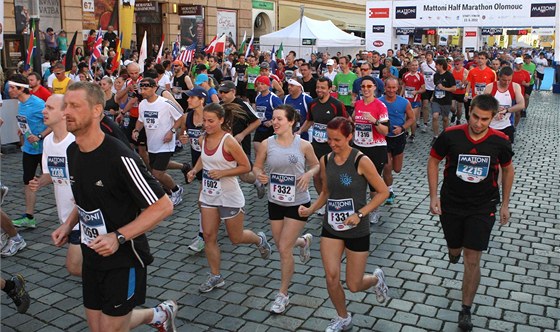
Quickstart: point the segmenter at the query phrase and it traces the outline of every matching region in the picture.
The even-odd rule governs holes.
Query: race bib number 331
[[[345,231],[356,226],[353,225],[347,225],[343,222],[351,215],[355,213],[353,199],[349,199],[341,199],[337,200],[333,199],[329,199],[327,202],[327,220],[329,224],[334,230],[339,231]]]

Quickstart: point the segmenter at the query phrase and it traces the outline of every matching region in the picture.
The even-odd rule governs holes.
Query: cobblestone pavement
[[[529,116],[519,127],[514,147],[516,174],[510,209],[513,216],[508,226],[494,227],[489,250],[483,255],[481,284],[475,299],[473,321],[477,331],[560,331],[560,177],[558,172],[560,137],[560,95],[536,91],[532,96]],[[323,331],[335,312],[328,298],[319,251],[320,218],[311,218],[306,229],[317,238],[312,245],[312,259],[304,266],[297,260],[291,291],[291,303],[284,315],[271,315],[268,309],[279,286],[280,272],[279,254],[275,251],[269,260],[262,260],[254,247],[230,245],[222,226],[219,240],[222,250],[222,270],[226,280],[225,287],[200,295],[198,288],[209,271],[203,254],[195,254],[187,248],[198,229],[195,185],[186,186],[184,201],[167,220],[148,235],[155,259],[149,270],[147,306],[153,306],[165,299],[177,299],[181,307],[177,319],[178,331]],[[396,202],[392,207],[383,206],[381,223],[372,227],[371,248],[367,271],[372,272],[378,265],[384,268],[392,299],[381,305],[377,304],[374,292],[347,293],[348,309],[353,315],[354,331],[456,331],[457,312],[460,308],[462,264],[452,266],[447,262],[445,244],[437,219],[427,213],[429,205],[426,165],[431,134],[419,134],[416,143],[407,145],[404,172],[396,177]],[[2,259],[2,276],[20,273],[24,275],[33,302],[26,315],[17,314],[6,295],[1,297],[1,331],[82,331],[87,329],[81,304],[80,279],[68,276],[64,266],[66,250],[51,245],[50,234],[57,225],[52,188],[44,188],[38,193],[37,210],[38,228],[21,232],[29,246],[13,257]],[[23,192],[21,182],[21,154],[2,155],[2,182],[11,188],[3,208],[14,218],[23,212]],[[252,186],[242,185],[246,198],[246,228],[263,230],[271,240],[265,200],[258,200]],[[184,151],[175,159],[186,160]],[[150,327],[142,326],[138,331],[150,331]],[[175,172],[174,177],[182,180],[181,173]]]

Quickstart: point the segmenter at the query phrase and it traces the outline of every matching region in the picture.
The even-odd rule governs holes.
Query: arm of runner
[[[438,183],[438,178],[439,166],[440,160],[430,156],[428,160],[428,164],[427,168],[429,189],[430,199],[430,211],[432,214],[441,215],[441,207],[440,200],[437,193]]]
[[[311,204],[309,208],[302,205],[299,206],[298,211],[299,215],[303,217],[308,217],[320,208],[324,206],[330,194],[328,190],[326,173],[325,164],[325,159],[329,154],[321,157],[320,166],[320,173],[323,185],[322,190],[316,201]]]
[[[246,136],[249,135],[257,129],[260,125],[261,124],[260,119],[257,119],[249,124],[242,132],[238,133],[235,137],[238,142],[241,143]]]
[[[185,75],[184,80],[184,81],[190,91],[191,90],[194,88],[194,84],[193,84],[192,80],[189,75]]]
[[[521,111],[525,108],[525,100],[523,95],[521,91],[521,87],[519,84],[515,83],[512,82],[514,91],[515,93],[515,105],[514,105],[508,109],[508,112],[513,113]]]
[[[191,170],[187,174],[188,183],[192,182],[196,176],[196,174],[202,170],[202,161],[199,157],[196,163]]]
[[[32,180],[29,181],[29,187],[31,191],[35,192],[39,189],[51,183],[52,183],[52,179],[49,173],[43,173],[40,177],[35,176]]]
[[[369,184],[373,186],[376,193],[376,195],[363,207],[359,210],[364,214],[368,214],[384,203],[389,196],[389,190],[385,183],[383,179],[377,171],[372,161],[368,157],[364,156],[359,161],[358,168],[357,170],[359,174],[365,177]]]
[[[268,144],[268,140],[264,139],[261,143],[260,148],[256,156],[255,161],[253,168],[254,173],[258,180],[263,184],[267,184],[269,180],[268,175],[264,171],[264,167],[267,157]]]
[[[500,224],[504,225],[508,223],[510,217],[509,208],[509,204],[511,191],[514,178],[514,168],[512,162],[507,166],[501,168],[502,172],[502,201],[500,211]]]
[[[233,156],[238,165],[235,168],[223,170],[209,170],[208,175],[213,179],[219,179],[223,177],[236,176],[243,174],[248,173],[251,169],[250,163],[247,156],[243,150],[240,144],[232,137],[225,138],[224,146],[224,150],[228,153]]]
[[[144,126],[143,122],[142,122],[139,120],[138,119],[135,125],[135,129],[132,132],[132,139],[136,141],[138,139],[140,130],[142,130],[142,129]]]
[[[65,244],[68,240],[68,236],[73,228],[78,222],[78,211],[76,206],[74,208],[65,222],[56,229],[51,235],[51,237],[55,246],[59,247]]]
[[[319,172],[320,168],[319,162],[313,149],[311,143],[307,141],[301,140],[302,145],[301,149],[304,154],[308,171],[303,174],[297,181],[297,186],[299,190],[307,190],[310,180]]]
[[[309,120],[305,120],[303,124],[300,128],[300,129],[295,133],[300,134],[303,132],[307,132],[312,125],[313,127],[314,121]]]

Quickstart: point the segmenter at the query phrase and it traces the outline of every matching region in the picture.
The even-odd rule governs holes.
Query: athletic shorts
[[[451,111],[451,105],[442,105],[436,102],[432,102],[431,105],[431,114],[438,113],[444,118],[448,118]]]
[[[201,204],[201,208],[218,209],[219,214],[221,219],[225,220],[230,219],[235,217],[241,213],[245,213],[244,212],[243,208],[239,208],[220,206],[215,206],[203,203],[199,203]]]
[[[149,153],[149,158],[150,168],[155,170],[162,171],[166,171],[167,168],[170,160],[173,154],[173,152],[160,152],[158,153]]]
[[[259,143],[265,140],[274,134],[274,129],[271,127],[270,127],[265,131],[255,131],[253,138],[253,142],[259,142]]]
[[[392,156],[396,156],[402,154],[404,151],[406,144],[406,137],[405,133],[394,137],[390,136],[386,136],[387,146],[387,153],[391,154]]]
[[[525,88],[525,95],[529,95],[527,96],[531,95],[531,94],[533,90],[533,86],[532,84],[526,87]]]
[[[380,176],[381,175],[385,164],[388,162],[387,150],[387,146],[382,146],[366,147],[354,146],[359,150],[371,160],[375,166],[375,167]],[[369,185],[371,191],[375,190],[372,185]]]
[[[246,89],[246,93],[245,94],[248,99],[250,103],[254,104],[255,103],[255,99],[257,95],[257,93],[255,89]]]
[[[82,267],[83,302],[85,308],[93,310],[101,310],[105,315],[117,317],[124,316],[131,312],[135,307],[145,303],[147,270],[140,267],[126,267],[102,271],[89,268],[84,264]]]
[[[452,100],[462,103],[464,102],[465,95],[464,93],[462,94],[454,94],[453,92],[452,96]]]
[[[416,102],[411,102],[411,107],[412,109],[416,108],[420,108],[422,105],[421,101],[414,101]]]
[[[129,125],[126,130],[126,133],[128,137],[130,143],[131,143],[135,146],[146,146],[147,139],[146,135],[145,128],[143,128],[139,131],[137,140],[136,141],[132,139],[132,133],[135,128],[136,123],[138,119],[139,118],[131,117],[130,116]]]
[[[315,154],[319,160],[322,156],[323,156],[331,152],[332,150],[328,144],[329,143],[318,143],[314,141],[313,140],[312,144]]]
[[[36,176],[37,167],[39,166],[40,169],[42,169],[41,164],[42,158],[42,154],[35,155],[24,152],[22,154],[23,178],[24,185],[28,185],[31,180]]]
[[[288,207],[279,205],[269,201],[268,203],[269,219],[272,220],[284,220],[284,218],[288,218],[297,220],[302,221],[307,221],[309,217],[301,217],[298,212],[299,205]],[[310,202],[305,203],[300,205],[307,207],[310,207]]]
[[[515,128],[514,126],[509,126],[507,127],[498,131],[500,131],[508,136],[510,143],[514,144]]]
[[[75,245],[80,245],[81,243],[81,234],[80,230],[73,230],[70,232],[69,239],[69,243]]]
[[[535,72],[536,77],[540,80],[543,80],[544,78],[544,73]]]
[[[495,213],[477,214],[457,214],[444,212],[440,217],[441,224],[448,247],[452,249],[457,249],[462,247],[478,251],[482,251],[487,250],[490,237],[491,231],[495,222]]]
[[[431,100],[431,99],[433,95],[434,90],[426,90],[425,92],[421,94],[421,99],[422,101],[427,100]]]
[[[329,232],[323,227],[322,231],[321,236],[322,237],[340,240],[344,241],[345,248],[352,251],[357,252],[368,252],[370,249],[370,237],[369,235],[357,238],[342,238],[333,234]]]

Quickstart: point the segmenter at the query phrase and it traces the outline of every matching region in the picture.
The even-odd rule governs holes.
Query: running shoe
[[[375,211],[370,212],[369,217],[370,224],[377,224],[379,221],[380,220],[380,216],[379,212],[375,210]]]
[[[188,247],[190,249],[196,252],[201,252],[205,247],[205,243],[203,238],[197,235],[194,240]]]
[[[451,123],[455,122],[456,120],[456,113],[454,112],[452,112]]]
[[[473,327],[473,324],[471,318],[471,313],[463,310],[459,312],[458,323],[459,328],[463,331],[472,331]]]
[[[424,133],[426,133],[428,128],[427,124],[423,124],[421,128],[421,131]]]
[[[2,230],[0,228],[0,252],[6,247],[8,243],[10,238],[9,235]]]
[[[390,192],[390,194],[388,198],[386,200],[384,204],[387,205],[393,205],[394,203],[395,198],[395,194],[392,192]]]
[[[259,232],[257,235],[260,237],[261,241],[259,245],[258,244],[258,249],[263,259],[267,259],[270,257],[271,251],[271,247],[266,238],[266,236],[263,232]]]
[[[25,288],[25,281],[22,275],[18,274],[11,278],[15,285],[15,287],[10,291],[6,293],[13,301],[16,306],[18,313],[25,313],[28,309],[30,305],[30,298]]]
[[[181,170],[182,174],[183,172],[185,183],[188,184],[189,184],[188,177],[188,173],[191,169],[192,171],[192,167],[190,163],[183,163],[183,168]]]
[[[330,321],[330,323],[327,327],[325,331],[326,332],[334,332],[347,331],[351,329],[352,327],[352,320],[351,315],[349,312],[347,318],[342,318],[338,316]]]
[[[409,143],[414,143],[415,137],[415,135],[410,135],[408,139]]]
[[[23,238],[24,237],[18,236],[14,237],[9,239],[7,244],[2,249],[1,254],[0,252],[1,256],[13,256],[20,250],[26,247],[26,243]],[[16,237],[20,238],[16,240]]]
[[[376,298],[379,303],[383,303],[387,300],[388,296],[388,286],[386,285],[384,273],[382,269],[378,268],[374,271],[373,275],[378,279],[378,283],[374,286],[374,290],[376,294]]]
[[[199,287],[199,291],[203,293],[206,293],[211,291],[215,288],[219,288],[224,286],[225,282],[221,275],[214,275],[210,273],[209,272],[209,276],[206,282],[205,282]]]
[[[257,192],[257,195],[258,199],[262,199],[265,195],[265,186],[261,183],[260,182],[255,184],[254,185]]]
[[[183,199],[182,196],[182,195],[184,191],[182,187],[180,186],[177,187],[180,188],[176,191],[171,193],[171,197],[170,197],[172,201],[174,206],[175,206],[181,203]]]
[[[21,227],[30,228],[36,228],[36,220],[35,218],[31,218],[31,219],[24,215],[23,217],[13,220],[13,225],[16,227],[23,228]]]
[[[0,185],[0,204],[3,203],[5,197],[8,193],[9,189],[7,186]]]
[[[175,301],[171,300],[166,301],[161,303],[155,309],[165,312],[166,317],[163,322],[157,322],[150,325],[155,328],[156,328],[158,332],[177,332],[174,320],[177,314],[178,309],[178,305]]]
[[[301,237],[304,239],[305,243],[304,247],[300,247],[300,260],[302,263],[306,263],[310,258],[310,247],[313,239],[313,235],[309,233],[306,234]]]
[[[272,313],[279,314],[283,313],[286,309],[286,308],[289,303],[289,296],[278,292],[270,310]]]

